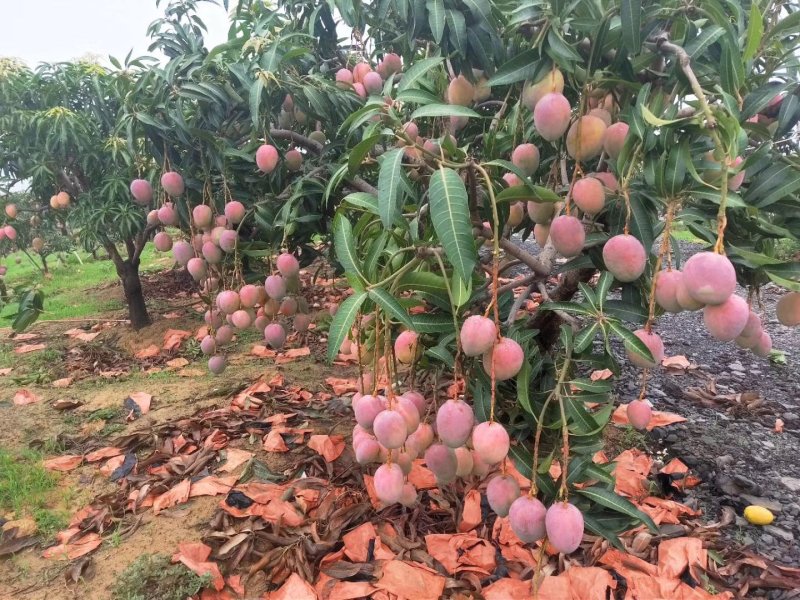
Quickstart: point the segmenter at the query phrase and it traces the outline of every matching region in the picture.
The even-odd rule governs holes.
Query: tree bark
[[[139,330],[151,324],[151,320],[149,316],[143,294],[139,270],[140,262],[138,257],[131,259],[123,259],[113,244],[104,245],[115,265],[116,271],[121,282],[128,310],[131,327],[135,330]]]

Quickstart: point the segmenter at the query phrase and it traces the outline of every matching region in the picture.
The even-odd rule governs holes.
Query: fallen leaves
[[[696,369],[698,366],[692,363],[683,355],[678,355],[674,356],[663,358],[661,364],[667,369],[675,371],[685,371],[691,369]]]
[[[483,576],[487,576],[493,572],[496,566],[494,546],[487,540],[483,539],[472,533],[464,533],[460,534],[430,534],[425,537],[426,546],[429,554],[440,563],[451,576],[464,571],[475,572]]]
[[[251,452],[234,448],[228,448],[225,452],[226,463],[218,469],[218,471],[225,472],[232,472],[244,463],[250,460],[255,455]]]
[[[160,349],[156,344],[152,344],[136,352],[134,356],[138,359],[143,359],[154,358],[160,354]]]
[[[218,591],[222,590],[225,585],[224,579],[216,563],[209,560],[212,548],[200,542],[183,542],[178,545],[178,551],[172,557],[172,562],[176,563],[180,562],[196,574],[200,576],[211,575],[212,586]]]
[[[13,404],[17,406],[22,406],[40,402],[41,398],[29,390],[25,389],[19,389],[15,394],[13,398]]]
[[[609,379],[613,376],[613,372],[609,369],[604,369],[600,370],[596,370],[591,372],[590,377],[591,381],[605,380]]]
[[[44,550],[42,554],[43,558],[59,560],[73,560],[91,552],[100,546],[102,542],[100,535],[94,532],[86,533],[81,535],[79,528],[75,527],[61,532],[57,535],[56,540],[61,543]]]
[[[53,381],[51,385],[55,388],[65,388],[70,386],[74,381],[72,377],[66,377]]]
[[[343,452],[345,448],[345,444],[344,437],[340,435],[328,436],[330,435],[312,435],[309,440],[307,446],[321,455],[329,463],[335,461]]]
[[[156,515],[160,512],[169,508],[185,502],[189,499],[191,488],[191,480],[185,479],[165,493],[157,497],[153,504],[153,510]]]
[[[133,392],[128,395],[123,404],[125,409],[129,411],[127,418],[129,421],[134,419],[149,412],[153,396],[146,392]]]
[[[296,573],[292,573],[281,587],[277,590],[268,594],[264,600],[318,600],[318,597],[313,587]]]
[[[419,563],[396,560],[392,560],[383,565],[383,574],[375,584],[380,589],[384,590],[401,598],[409,598],[415,600],[439,600],[444,592],[445,578],[433,570]]]
[[[83,455],[64,455],[43,461],[44,468],[55,471],[66,472],[73,470],[79,466],[83,461]]]
[[[25,354],[42,350],[48,347],[46,343],[40,343],[38,344],[24,344],[15,348],[13,353],[20,354]]]
[[[189,331],[174,329],[168,329],[164,335],[164,341],[161,349],[166,352],[171,352],[178,349],[184,341],[193,335]]]
[[[166,362],[166,366],[172,369],[179,369],[188,365],[189,361],[183,357],[179,357],[174,359],[173,359]]]
[[[356,392],[358,389],[356,378],[348,378],[329,377],[325,379],[325,383],[333,389],[334,394],[340,396],[350,392]]]

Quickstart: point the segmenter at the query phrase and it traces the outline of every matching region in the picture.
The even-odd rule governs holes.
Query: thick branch
[[[156,225],[150,225],[145,228],[137,237],[135,251],[131,260],[135,263],[135,262],[139,260],[152,232],[159,227]]]
[[[555,249],[548,243],[542,252],[537,256],[531,255],[509,239],[502,238],[500,241],[500,248],[510,255],[519,260],[538,275],[544,277],[549,276],[552,269],[552,263],[555,256]],[[478,233],[487,239],[493,239],[493,234],[489,228],[482,228]]]

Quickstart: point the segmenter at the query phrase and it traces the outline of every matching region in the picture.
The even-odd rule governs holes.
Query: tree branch
[[[540,276],[549,276],[552,269],[552,263],[555,256],[555,249],[548,243],[538,257],[530,254],[510,240],[503,237],[500,241],[500,248],[510,255],[519,260],[533,271]],[[482,228],[476,233],[487,239],[494,239],[490,228]]]

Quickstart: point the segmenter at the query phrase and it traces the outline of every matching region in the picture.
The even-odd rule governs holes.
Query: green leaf
[[[580,304],[572,302],[546,302],[539,307],[540,310],[561,310],[568,313],[574,313],[588,316],[593,314],[591,310]]]
[[[631,517],[643,523],[654,533],[658,533],[658,528],[649,516],[638,509],[629,501],[608,489],[596,486],[576,490],[575,491],[600,505]]]
[[[262,92],[264,88],[264,84],[262,78],[257,76],[250,89],[249,96],[249,103],[252,122],[252,126],[257,129],[259,126],[260,112],[259,114],[262,96]]]
[[[425,298],[443,309],[450,309],[450,304],[449,297],[447,293],[445,281],[443,277],[434,273],[419,271],[413,271],[403,275],[398,283],[397,291],[411,290],[417,292]]]
[[[456,271],[464,281],[469,280],[476,264],[477,256],[470,217],[467,192],[464,184],[457,172],[451,169],[441,167],[431,175],[429,190],[430,213],[434,229],[441,242],[447,256]]]
[[[334,216],[333,227],[334,246],[337,258],[346,272],[355,275],[363,281],[367,281],[362,271],[360,261],[356,253],[351,223],[340,211]]]
[[[656,127],[662,127],[688,120],[687,118],[669,119],[662,119],[654,115],[646,105],[644,103],[640,106],[642,115],[647,122]]]
[[[576,334],[575,339],[575,346],[574,351],[578,353],[582,352],[590,346],[600,327],[599,322],[593,322],[592,324],[586,327]]]
[[[429,24],[433,37],[437,44],[441,44],[442,37],[444,32],[445,22],[444,4],[442,0],[427,0],[426,5],[428,12],[428,18]]]
[[[348,157],[348,171],[352,174],[356,172],[364,159],[383,136],[381,134],[377,134],[364,139],[352,148]]]
[[[21,296],[19,303],[18,310],[12,323],[12,329],[18,333],[23,331],[35,322],[44,311],[44,292],[41,290],[29,290]]]
[[[441,64],[445,59],[442,57],[434,57],[421,60],[404,72],[403,76],[398,86],[398,90],[400,93],[412,87],[416,82],[427,74],[427,72]]]
[[[631,303],[620,300],[612,299],[606,301],[603,309],[605,313],[614,317],[620,320],[639,324],[643,324],[647,320],[648,316],[647,309],[638,304]]]
[[[403,150],[400,148],[396,148],[383,155],[378,178],[378,190],[379,214],[384,227],[388,229],[393,225],[394,221],[400,217],[400,208]]]
[[[538,49],[532,48],[518,54],[513,58],[502,65],[488,81],[489,86],[497,86],[513,84],[530,78],[535,75],[537,68],[537,64],[540,58],[540,54]]]
[[[613,275],[609,271],[604,271],[601,273],[595,288],[595,294],[597,298],[598,305],[601,309],[603,308],[609,291],[614,281]]]
[[[743,61],[748,61],[754,58],[760,46],[764,31],[762,16],[756,1],[752,1],[749,18],[746,42],[742,55]]]
[[[329,337],[327,357],[329,363],[333,362],[337,355],[340,347],[347,336],[363,303],[367,297],[367,293],[363,291],[354,294],[343,301],[340,305],[331,323],[328,333]]]
[[[409,317],[413,325],[412,329],[417,332],[422,333],[449,333],[453,331],[453,320],[449,315],[437,314],[411,314]]]
[[[648,363],[653,364],[655,361],[648,347],[631,331],[622,325],[614,321],[607,321],[611,328],[623,341],[626,350],[638,356]]]
[[[420,107],[413,112],[411,116],[411,120],[427,117],[443,117],[458,116],[472,118],[476,117],[481,118],[480,115],[473,110],[463,106],[448,104],[428,104]]]
[[[468,49],[468,43],[466,25],[465,19],[463,14],[456,10],[446,9],[446,21],[450,40],[456,47],[462,56],[466,56]]]
[[[341,201],[357,208],[361,208],[373,214],[378,215],[378,200],[376,196],[372,194],[364,192],[356,192],[345,196]]]
[[[584,524],[588,530],[608,540],[611,545],[623,552],[627,552],[627,549],[613,530],[606,527],[591,514],[584,514]]]
[[[555,203],[561,200],[559,196],[547,188],[535,185],[531,186],[527,185],[513,186],[501,191],[496,197],[496,202],[506,202],[527,201]]]
[[[370,298],[386,312],[407,328],[413,330],[414,325],[409,317],[408,313],[391,293],[382,288],[371,288],[368,293]]]
[[[620,13],[623,44],[632,55],[638,54],[641,48],[641,40],[642,0],[621,0],[620,9]]]
[[[401,102],[415,104],[436,104],[441,102],[441,99],[427,91],[416,88],[412,88],[399,93],[397,96],[397,100]]]

